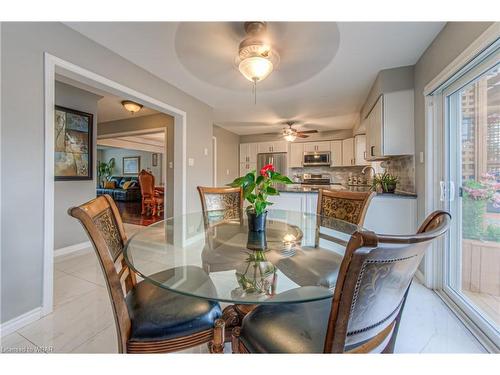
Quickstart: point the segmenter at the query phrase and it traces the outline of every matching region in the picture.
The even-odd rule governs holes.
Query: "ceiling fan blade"
[[[295,137],[302,138],[307,138],[310,136],[299,133],[294,134],[297,136]]]
[[[298,133],[306,134],[317,133],[318,133],[318,130],[307,130],[305,131],[298,131]]]

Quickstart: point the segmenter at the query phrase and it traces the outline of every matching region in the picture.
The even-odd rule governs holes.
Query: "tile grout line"
[[[106,286],[101,285],[91,281],[83,278],[79,276],[66,271],[58,270],[58,271],[66,274],[66,275],[74,277],[82,281],[84,281],[94,285],[102,288],[106,288]]]
[[[111,323],[105,327],[100,331],[95,334],[85,341],[69,352],[71,353],[75,353],[76,350],[82,346],[89,342],[97,336],[103,332],[111,326],[113,326],[113,323]],[[78,354],[89,354],[87,353],[79,353],[78,351]]]

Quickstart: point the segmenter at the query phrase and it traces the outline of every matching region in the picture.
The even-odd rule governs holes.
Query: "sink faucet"
[[[366,166],[362,169],[361,173],[364,175],[367,173],[365,173],[367,169],[371,169],[372,171],[372,176],[371,174],[372,180],[375,175],[376,171],[375,170],[372,166]],[[367,184],[370,185],[371,185],[371,182],[368,176],[367,180]]]

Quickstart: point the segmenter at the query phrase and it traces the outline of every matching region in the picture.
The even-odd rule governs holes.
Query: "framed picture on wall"
[[[55,106],[55,114],[54,163],[55,181],[82,180],[92,180],[93,176],[93,114],[83,112],[63,107]]]
[[[158,166],[158,155],[157,153],[153,153],[152,156],[152,166],[154,167]]]
[[[135,156],[133,157],[123,157],[122,160],[122,171],[124,175],[136,175],[139,173],[140,169],[140,156]]]

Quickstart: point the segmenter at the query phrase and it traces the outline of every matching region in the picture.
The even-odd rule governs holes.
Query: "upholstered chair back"
[[[243,192],[241,188],[225,187],[204,187],[198,186],[201,202],[205,220],[205,224],[209,224],[221,221],[221,220],[242,219],[243,199]]]
[[[154,196],[154,188],[155,186],[154,175],[144,170],[141,170],[138,177],[139,178],[139,182],[141,189],[141,193],[143,198],[150,198]]]
[[[425,252],[433,240],[441,236],[447,231],[451,217],[447,212],[437,211],[428,217],[416,235],[410,236],[378,236],[372,232],[356,232],[351,238],[342,262],[335,291],[325,345],[325,352],[392,352],[393,350],[401,316],[412,279]]]
[[[342,220],[354,224],[362,226],[364,221],[367,209],[371,200],[375,194],[374,192],[362,192],[336,191],[320,189],[318,195],[317,214],[324,217],[328,217]]]
[[[92,243],[105,277],[107,287],[111,300],[117,328],[119,350],[126,353],[127,341],[130,333],[131,323],[125,300],[125,296],[137,283],[135,275],[129,268],[124,259],[123,251],[127,238],[119,212],[112,198],[108,195],[103,195],[78,207],[73,207],[68,210],[69,215],[79,220],[86,231]]]

